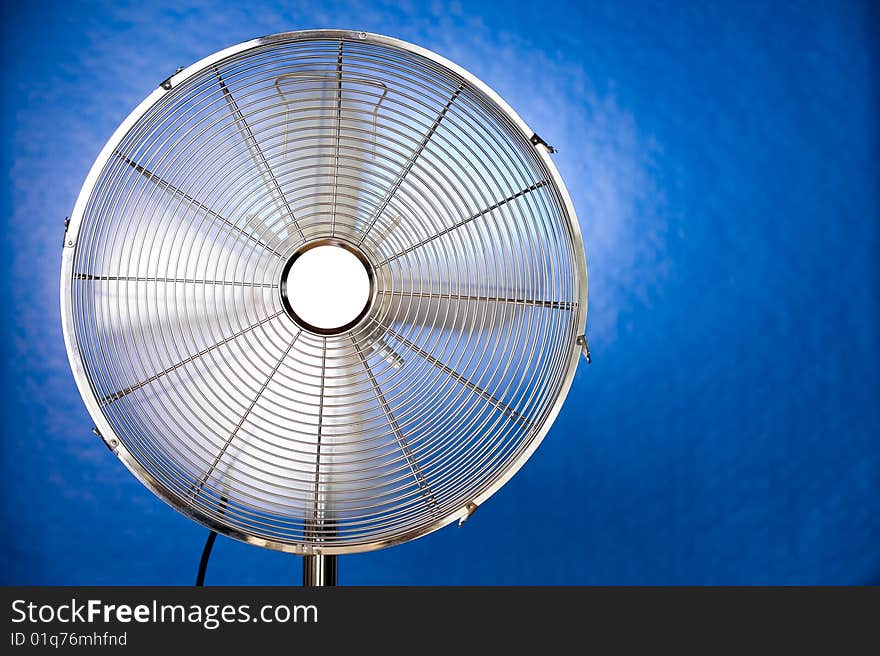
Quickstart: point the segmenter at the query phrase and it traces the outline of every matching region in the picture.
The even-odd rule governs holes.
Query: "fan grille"
[[[465,514],[503,484],[527,458],[548,429],[571,383],[586,312],[586,279],[577,221],[559,176],[518,118],[479,81],[435,55],[393,39],[360,33],[317,31],[271,36],[218,53],[174,77],[142,104],[109,142],[84,186],[71,223],[62,276],[62,306],[70,356],[83,396],[102,433],[131,469],[155,492],[193,518],[242,540],[299,553],[340,553],[377,548],[422,535]],[[280,283],[287,263],[304,248],[329,239],[357,251],[373,269],[375,293],[365,317],[341,334],[321,335],[302,327],[285,312]]]

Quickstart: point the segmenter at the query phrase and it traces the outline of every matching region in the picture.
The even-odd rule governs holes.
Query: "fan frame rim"
[[[570,391],[581,355],[581,345],[575,339],[585,334],[588,304],[588,277],[584,244],[577,215],[567,188],[546,147],[532,140],[536,134],[500,95],[469,71],[431,50],[394,37],[354,30],[328,29],[311,29],[282,32],[245,41],[215,52],[178,71],[163,82],[126,117],[105,144],[92,166],[79,193],[64,236],[60,282],[60,303],[62,331],[69,363],[80,395],[95,426],[95,431],[141,484],[179,513],[212,531],[249,544],[298,555],[339,555],[368,552],[401,544],[429,534],[456,521],[463,522],[481,505],[505,485],[531,457],[549,433]],[[572,239],[572,250],[577,266],[578,300],[576,330],[571,343],[568,365],[554,401],[541,426],[518,457],[510,461],[494,480],[462,507],[429,523],[387,538],[341,545],[323,546],[267,539],[238,530],[202,514],[193,506],[182,501],[141,465],[116,434],[103,412],[89,381],[76,338],[72,302],[72,274],[78,234],[87,204],[94,191],[101,173],[126,135],[153,106],[180,83],[218,62],[251,49],[280,42],[311,39],[341,39],[396,48],[425,58],[455,74],[484,95],[501,111],[532,145],[549,174],[553,189],[558,193]]]

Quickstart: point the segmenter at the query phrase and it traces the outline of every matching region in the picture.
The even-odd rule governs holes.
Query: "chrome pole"
[[[303,587],[337,586],[337,556],[333,555],[309,555],[303,557]]]

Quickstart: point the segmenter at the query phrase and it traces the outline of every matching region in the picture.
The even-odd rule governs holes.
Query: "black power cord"
[[[216,531],[210,531],[202,553],[198,571],[195,586],[204,586],[204,581],[207,568],[213,546],[217,536]]]
[[[196,580],[195,586],[199,587],[203,587],[208,564],[217,535],[216,531],[211,530],[206,540],[201,557]],[[221,516],[225,513],[228,500],[224,495],[220,499],[219,511]]]

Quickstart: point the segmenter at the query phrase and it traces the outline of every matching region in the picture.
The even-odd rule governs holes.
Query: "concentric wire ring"
[[[573,379],[586,317],[587,280],[580,234],[568,194],[546,152],[519,117],[488,87],[452,63],[416,46],[378,35],[324,30],[273,35],[226,49],[173,76],[142,103],[108,142],[83,187],[65,239],[60,299],[66,344],[78,386],[105,441],[149,488],[195,520],[241,540],[297,553],[343,553],[369,550],[412,539],[468,514],[509,479],[537,447],[555,417]],[[375,295],[366,315],[332,335],[298,325],[283,306],[282,270],[295,252],[312,242],[349,244],[368,261]]]

